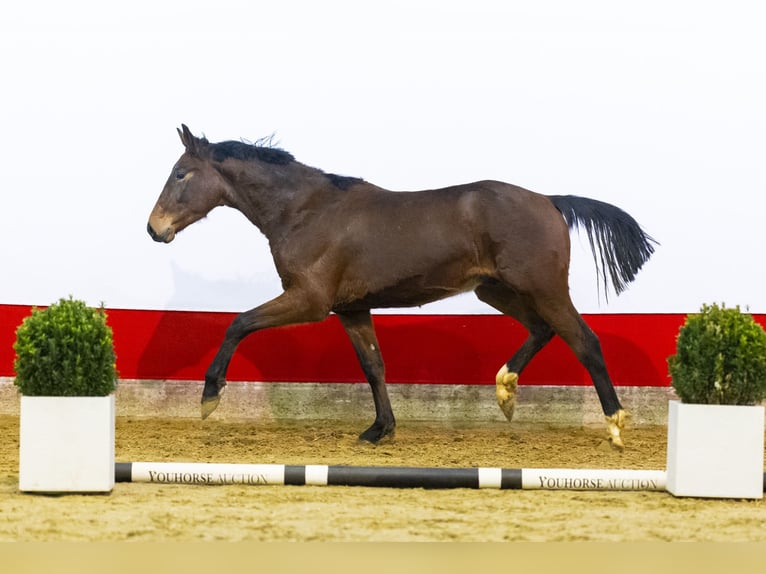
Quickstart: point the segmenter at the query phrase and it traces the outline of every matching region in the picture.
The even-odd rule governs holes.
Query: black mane
[[[295,161],[294,155],[284,150],[270,145],[270,138],[252,144],[241,141],[225,141],[209,145],[211,157],[215,162],[222,162],[227,159],[248,160],[256,159],[274,165],[287,165]],[[332,173],[324,173],[333,186],[344,191],[356,184],[365,182],[360,178],[339,175]],[[266,145],[258,145],[263,141]]]
[[[348,190],[352,186],[359,183],[364,183],[364,180],[356,177],[344,176],[331,173],[325,173],[325,175],[335,187],[344,191]]]
[[[269,147],[251,144],[239,141],[225,141],[210,145],[211,156],[214,161],[221,162],[226,159],[249,160],[256,159],[270,164],[279,165],[286,165],[295,161],[293,155],[286,151],[276,147]]]

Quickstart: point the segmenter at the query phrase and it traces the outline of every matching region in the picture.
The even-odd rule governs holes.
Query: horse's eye
[[[187,172],[185,170],[179,169],[175,172],[175,177],[177,180],[181,180],[185,178]]]

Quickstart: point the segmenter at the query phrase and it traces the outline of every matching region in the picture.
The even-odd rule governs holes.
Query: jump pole
[[[219,485],[233,484],[246,485],[290,485],[353,486],[438,489],[469,488],[544,490],[618,491],[665,491],[667,472],[659,470],[567,469],[445,468],[362,466],[196,463],[170,462],[117,462],[115,466],[115,481],[170,484]]]

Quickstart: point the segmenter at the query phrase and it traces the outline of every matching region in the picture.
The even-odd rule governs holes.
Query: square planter
[[[741,406],[688,404],[670,400],[668,419],[667,468],[667,491],[676,496],[763,499],[764,427],[764,406]]]
[[[29,492],[110,492],[114,485],[115,401],[114,394],[103,397],[49,397],[21,396],[20,417],[19,490]]]

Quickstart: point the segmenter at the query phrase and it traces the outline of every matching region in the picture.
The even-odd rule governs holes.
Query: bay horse
[[[273,146],[236,141],[211,142],[194,136],[185,124],[178,131],[185,150],[175,164],[149,217],[147,231],[154,241],[170,243],[176,234],[220,205],[237,209],[267,237],[284,293],[236,317],[228,328],[223,341],[207,371],[201,401],[202,419],[210,415],[219,404],[229,363],[240,341],[260,329],[323,320],[332,312],[337,315],[349,338],[372,391],[376,419],[358,438],[375,444],[395,431],[395,419],[385,385],[384,367],[371,316],[371,309],[418,306],[470,290],[482,301],[519,321],[528,331],[528,338],[495,375],[496,400],[508,420],[513,417],[518,379],[527,364],[556,334],[562,338],[589,373],[606,417],[607,438],[616,449],[625,448],[621,432],[627,418],[607,371],[599,341],[576,310],[569,295],[570,230],[581,226],[587,233],[598,274],[607,289],[607,276],[617,294],[624,290],[654,251],[655,242],[629,214],[608,203],[575,196],[546,196],[500,181],[481,181],[439,189],[408,192],[391,192],[361,179],[336,175],[300,163],[288,152]]]

